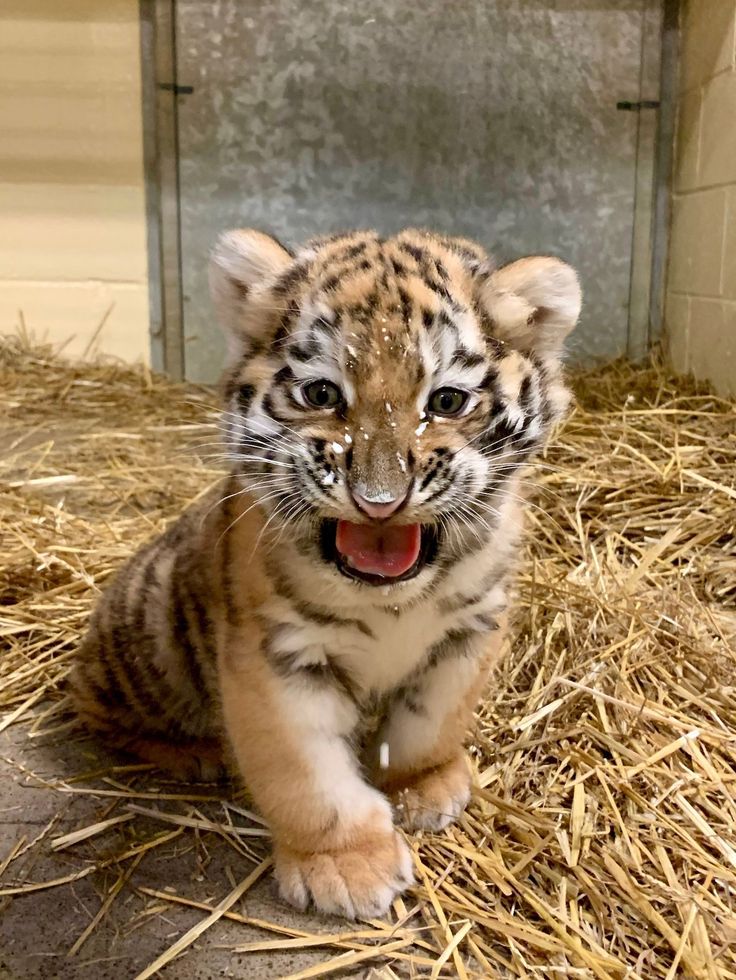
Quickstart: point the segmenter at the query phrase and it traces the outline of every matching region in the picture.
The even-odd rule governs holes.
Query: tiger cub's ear
[[[258,331],[257,317],[248,316],[248,302],[254,290],[275,280],[293,261],[292,256],[279,242],[265,233],[248,229],[226,231],[219,238],[212,252],[209,269],[210,292],[218,320],[228,337],[228,342],[235,346]]]
[[[565,338],[576,324],[581,309],[582,295],[577,275],[573,268],[560,260],[550,257],[527,257],[514,262],[492,273],[482,286],[482,300],[494,322],[493,331],[497,338],[522,351],[554,356],[561,352]]]

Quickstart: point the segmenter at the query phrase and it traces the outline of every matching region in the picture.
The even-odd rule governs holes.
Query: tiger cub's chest
[[[381,695],[399,686],[426,661],[432,648],[442,640],[455,618],[439,611],[436,605],[425,601],[407,610],[377,609],[363,612],[362,619],[371,635],[362,634],[354,648],[346,648],[339,655],[360,689]]]
[[[388,694],[416,676],[431,661],[432,653],[452,635],[461,631],[484,632],[488,630],[487,607],[490,603],[497,607],[497,597],[490,595],[458,610],[435,597],[403,609],[393,606],[346,609],[332,615],[308,616],[303,607],[298,610],[281,607],[269,610],[269,619],[280,623],[271,633],[268,646],[275,664],[287,673],[327,667],[347,683],[357,700],[367,703]]]
[[[274,625],[270,631],[267,646],[270,659],[281,672],[290,673],[324,666],[343,676],[359,700],[382,695],[397,687],[426,660],[433,646],[441,640],[457,617],[441,613],[434,604],[422,603],[407,610],[396,610],[392,607],[340,609],[339,613],[328,614],[322,608],[288,607],[280,602],[265,610],[267,619]]]

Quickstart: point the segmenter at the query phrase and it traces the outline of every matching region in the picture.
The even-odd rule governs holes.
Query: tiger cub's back
[[[138,551],[117,574],[98,603],[79,651],[70,679],[70,692],[81,720],[112,744],[189,775],[200,775],[208,768],[191,761],[198,754],[219,756],[219,730],[216,685],[216,643],[223,596],[226,557],[219,541],[228,512],[219,502],[225,491],[213,491],[183,514],[173,525]]]

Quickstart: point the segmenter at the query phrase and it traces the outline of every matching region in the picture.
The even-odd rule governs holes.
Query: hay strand
[[[170,963],[183,952],[232,907],[265,872],[271,865],[271,859],[267,858],[262,861],[235,887],[212,910],[210,914],[195,925],[182,936],[137,976],[134,980],[146,980]]]

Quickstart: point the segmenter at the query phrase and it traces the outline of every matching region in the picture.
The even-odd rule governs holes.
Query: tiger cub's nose
[[[351,490],[353,500],[357,508],[366,515],[375,519],[385,519],[397,512],[406,501],[411,489],[410,485],[404,492],[395,497],[385,493],[380,493],[369,496],[367,491],[362,493],[355,489]]]

